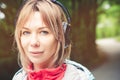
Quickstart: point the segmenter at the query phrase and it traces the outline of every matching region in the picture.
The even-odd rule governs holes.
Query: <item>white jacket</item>
[[[67,64],[67,68],[66,69],[65,74],[62,80],[95,80],[93,75],[91,74],[89,70],[80,64],[77,63],[73,61],[67,60],[64,62]],[[17,71],[12,80],[27,80],[27,75],[25,71],[21,68],[18,72]]]

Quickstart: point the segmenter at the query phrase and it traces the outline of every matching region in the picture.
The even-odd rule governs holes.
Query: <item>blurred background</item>
[[[57,0],[63,3],[68,9],[70,12],[72,20],[71,34],[72,42],[72,52],[70,58],[80,63],[85,66],[93,73],[96,78],[96,80],[120,80],[120,75],[119,77],[120,72],[119,67],[120,69],[120,61],[119,63],[120,57],[120,0]],[[14,25],[16,14],[23,0],[0,0],[0,79],[3,80],[11,80],[15,72],[20,68],[17,63],[17,52],[16,48],[13,43],[14,43],[14,30],[15,26]]]

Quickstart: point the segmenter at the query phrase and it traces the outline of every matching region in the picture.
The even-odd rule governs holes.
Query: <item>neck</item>
[[[57,67],[58,65],[56,63],[57,57],[51,57],[51,59],[50,59],[45,62],[38,64],[33,64],[33,70],[35,71],[39,71],[39,70],[48,68],[48,69]],[[53,58],[54,58],[54,59],[53,60]]]

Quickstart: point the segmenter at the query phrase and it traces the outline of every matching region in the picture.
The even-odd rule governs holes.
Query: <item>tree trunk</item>
[[[95,41],[96,39],[96,32],[95,32],[97,20],[96,19],[97,12],[96,14],[97,3],[96,0],[72,0],[74,3],[74,5],[72,5],[74,10],[73,9],[72,18],[72,28],[71,26],[72,32],[72,40],[73,44],[72,49],[71,59],[81,63],[86,66],[91,67],[92,67],[92,66],[94,62],[93,60],[95,60],[98,56],[97,54]]]

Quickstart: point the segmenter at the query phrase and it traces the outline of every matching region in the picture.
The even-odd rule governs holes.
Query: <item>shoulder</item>
[[[67,64],[67,66],[65,74],[63,78],[63,80],[88,80],[85,74],[82,70],[77,69],[76,67],[70,64]]]
[[[26,72],[22,69],[24,68],[22,68],[16,72],[12,79],[13,80],[25,80],[26,76]]]
[[[65,76],[67,78],[67,76],[71,76],[71,78],[69,77],[69,80],[95,80],[94,76],[92,74],[86,67],[84,67],[84,66],[76,62],[75,61],[67,60],[65,62],[67,64],[67,68],[65,73]],[[65,79],[68,80],[68,79]],[[73,78],[73,79],[72,79]],[[63,79],[64,80],[64,79]]]

